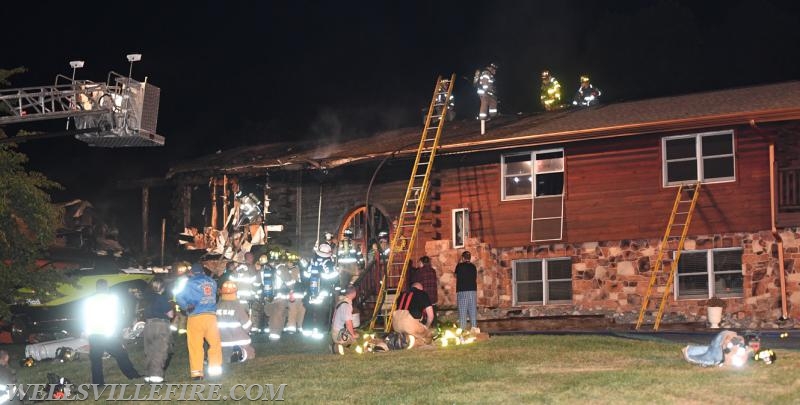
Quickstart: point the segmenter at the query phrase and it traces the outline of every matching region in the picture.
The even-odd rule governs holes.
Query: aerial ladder
[[[16,88],[0,89],[0,115],[0,125],[26,123],[46,120],[67,119],[66,131],[50,134],[37,134],[0,139],[0,143],[17,143],[30,140],[66,136],[72,136],[92,146],[105,147],[125,147],[164,146],[164,137],[156,133],[160,93],[160,89],[144,81],[138,81],[131,78],[133,63],[141,60],[141,54],[131,54],[126,56],[131,65],[128,76],[113,72],[109,73],[105,83],[75,79],[75,71],[85,65],[83,61],[70,61],[73,71],[72,77],[58,74],[52,85]]]
[[[409,265],[412,259],[414,248],[430,185],[430,177],[443,126],[445,122],[455,80],[455,73],[448,80],[438,76],[426,118],[416,156],[395,231],[391,241],[390,250],[375,306],[369,327],[373,332],[381,329],[386,332],[391,331],[392,316],[396,306],[398,294],[403,290]]]
[[[679,186],[673,206],[657,257],[642,304],[635,329],[640,330],[649,306],[651,297],[654,291],[658,289],[659,280],[663,279],[663,265],[665,253],[669,250],[669,239],[679,238],[677,246],[674,252],[661,300],[655,319],[653,329],[658,330],[671,291],[675,274],[678,270],[678,265],[694,212],[700,194],[701,182],[693,184]]]

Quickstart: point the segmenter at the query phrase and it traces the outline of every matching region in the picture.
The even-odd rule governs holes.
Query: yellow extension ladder
[[[403,289],[409,264],[412,258],[416,237],[428,194],[430,182],[430,177],[443,126],[446,121],[447,108],[455,82],[456,77],[453,73],[448,80],[438,76],[412,170],[395,231],[392,238],[389,256],[378,296],[370,323],[370,330],[375,331],[379,318],[383,318],[383,330],[387,332],[391,330],[392,315],[396,307],[396,298]]]
[[[700,194],[701,182],[693,184],[679,186],[667,227],[663,237],[655,265],[652,271],[648,287],[644,297],[636,325],[637,331],[641,327],[650,302],[651,295],[663,270],[664,255],[668,248],[669,239],[677,236],[675,227],[680,229],[680,238],[672,262],[669,275],[667,280],[654,324],[654,330],[658,330],[663,313],[669,298],[672,285],[686,237],[690,226],[696,204]],[[691,199],[683,199],[684,191],[691,194]]]

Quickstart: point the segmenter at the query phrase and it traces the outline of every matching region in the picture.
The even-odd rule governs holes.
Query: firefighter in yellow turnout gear
[[[208,375],[212,377],[222,375],[222,354],[220,334],[218,327],[216,315],[216,297],[217,289],[216,282],[205,274],[202,264],[194,263],[191,268],[191,276],[188,280],[184,289],[176,297],[178,305],[185,310],[188,316],[187,325],[187,342],[191,376],[193,380],[202,380],[205,374],[203,369],[204,349],[204,339],[208,344]]]
[[[546,111],[551,111],[563,108],[563,105],[561,101],[561,86],[557,79],[551,75],[549,71],[546,70],[542,72],[541,79],[542,81],[540,93],[540,99],[543,106]]]
[[[303,301],[305,297],[305,289],[303,283],[301,270],[296,261],[290,261],[287,267],[289,276],[286,284],[289,289],[288,306],[288,317],[286,327],[283,329],[290,334],[301,332],[306,310]]]
[[[269,340],[274,341],[279,340],[285,325],[288,307],[289,291],[287,284],[289,280],[289,272],[285,263],[279,262],[273,268],[273,273],[272,277],[273,283],[274,295],[271,300],[267,299],[265,301],[264,308],[269,318],[268,324],[269,330]]]

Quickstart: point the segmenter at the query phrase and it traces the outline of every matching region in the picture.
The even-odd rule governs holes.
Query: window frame
[[[722,130],[716,131],[668,136],[661,137],[662,186],[665,188],[676,187],[682,185],[693,184],[699,182],[705,184],[735,182],[737,178],[736,149],[736,138],[734,130]],[[688,139],[695,138],[695,151],[694,160],[696,160],[696,179],[671,182],[668,179],[668,163],[683,160],[692,160],[687,158],[667,160],[667,142],[671,140],[680,139]],[[710,180],[705,178],[703,167],[703,160],[709,158],[722,158],[725,157],[732,157],[733,176],[729,177],[714,178]],[[702,138],[710,136],[727,135],[731,136],[731,154],[703,156],[702,148]]]
[[[531,164],[531,168],[529,174],[532,183],[533,171],[533,151],[527,152],[501,154],[501,177],[500,181],[501,189],[501,201],[511,201],[529,199],[533,199],[533,183],[531,186],[529,194],[508,196],[506,194],[506,178],[513,176],[506,174],[506,158],[527,155]]]
[[[466,246],[466,243],[470,233],[469,212],[469,208],[459,208],[451,210],[451,225],[452,247],[455,248],[462,248]],[[456,217],[458,213],[462,213],[463,222],[461,232],[462,230],[462,244],[457,244]]]
[[[734,271],[728,271],[717,273],[714,270],[714,252],[729,251],[739,251],[743,256],[744,250],[742,247],[731,247],[729,248],[719,248],[707,249],[685,250],[681,252],[681,257],[685,254],[695,254],[702,253],[706,254],[706,269],[705,273],[707,276],[708,285],[706,297],[694,297],[680,296],[679,286],[680,284],[679,280],[681,276],[679,269],[675,268],[675,280],[673,284],[673,300],[706,300],[712,297],[717,296],[720,298],[744,298],[745,294],[745,290],[743,287],[741,295],[731,295],[718,296],[716,290],[716,283],[715,274],[734,274]],[[744,282],[744,267],[743,258],[740,258],[741,266],[739,272]],[[685,274],[684,272],[683,276],[697,275],[702,273],[697,273]],[[673,261],[675,256],[676,252],[673,252]]]
[[[512,305],[548,305],[571,304],[574,302],[574,292],[572,274],[572,259],[569,257],[556,257],[552,258],[532,259],[520,259],[512,261]],[[526,301],[520,302],[518,299],[517,285],[521,283],[527,284],[542,283],[542,301]],[[517,278],[517,265],[520,263],[535,263],[537,262],[542,263],[541,270],[541,280],[533,280],[519,281]],[[570,265],[570,279],[556,279],[550,280],[548,276],[547,263],[555,261],[568,261]],[[549,282],[557,282],[570,281],[570,292],[571,298],[568,300],[549,300]]]

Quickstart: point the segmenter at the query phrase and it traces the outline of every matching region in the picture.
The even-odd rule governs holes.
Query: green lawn
[[[800,403],[800,351],[777,350],[778,361],[771,366],[752,362],[744,369],[701,368],[684,362],[680,353],[681,345],[656,341],[641,341],[601,336],[536,336],[492,337],[490,341],[469,345],[361,355],[338,356],[327,354],[323,343],[304,343],[289,337],[278,343],[257,343],[258,358],[252,361],[227,367],[222,382],[224,393],[234,384],[288,384],[284,393],[285,402],[302,404],[371,403],[402,404],[496,403],[511,404],[546,403],[590,403],[594,404],[655,403],[703,404],[710,403],[762,403],[779,404]],[[82,359],[68,364],[43,362],[32,368],[18,371],[20,382],[45,383],[45,373],[53,371],[70,379],[77,384],[89,382],[89,361]],[[178,339],[176,355],[167,373],[168,383],[189,382],[185,340]],[[118,371],[114,360],[106,360],[106,382],[129,383]],[[144,355],[140,345],[129,348],[135,365],[143,372]]]

